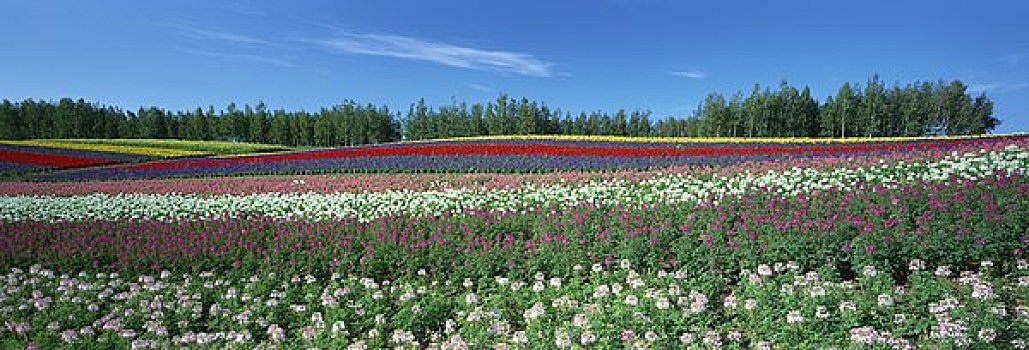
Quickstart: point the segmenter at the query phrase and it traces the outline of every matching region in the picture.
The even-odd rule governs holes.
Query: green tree
[[[820,107],[818,102],[812,95],[809,87],[805,86],[800,96],[800,102],[799,111],[802,122],[797,136],[816,137],[819,135],[819,127]]]
[[[277,110],[272,113],[272,120],[269,129],[269,137],[272,143],[287,145],[293,145],[295,141],[291,124],[289,118],[284,110]]]
[[[269,116],[266,105],[263,101],[259,101],[250,116],[250,125],[249,140],[252,142],[263,143],[268,142],[268,138],[266,136],[270,125]]]
[[[983,94],[981,94],[975,98],[972,107],[972,119],[975,123],[973,128],[968,132],[971,134],[984,134],[996,128],[1000,124],[1000,120],[993,116],[994,103]]]
[[[21,132],[22,134],[23,123],[20,119],[20,113],[10,101],[5,98],[0,105],[0,139],[17,140],[22,139]]]
[[[412,104],[409,110],[407,117],[408,126],[407,131],[407,140],[420,140],[428,138],[430,134],[429,126],[431,122],[429,108],[426,104],[424,99],[420,99],[416,104]]]
[[[838,103],[838,124],[840,128],[839,137],[844,138],[848,137],[848,123],[854,124],[855,122],[859,122],[858,117],[858,109],[861,100],[859,95],[855,94],[849,83],[844,83],[841,87],[836,96],[835,102]],[[850,129],[855,129],[852,125]]]
[[[865,87],[865,91],[862,97],[860,110],[860,114],[856,117],[859,124],[864,130],[864,134],[870,137],[882,135],[883,113],[883,106],[886,99],[885,88],[879,80],[878,74],[874,74],[868,81]]]
[[[518,111],[516,119],[517,119],[517,124],[515,132],[517,134],[528,135],[537,133],[538,126],[537,125],[537,108],[535,104],[530,102],[527,98],[522,98],[522,99],[517,108]]]
[[[759,136],[757,127],[763,123],[763,114],[765,103],[765,93],[763,93],[759,84],[755,84],[749,96],[744,100],[743,107],[743,120],[744,126],[747,130],[746,135],[748,137],[754,137]]]
[[[955,80],[941,89],[941,97],[943,125],[948,135],[957,135],[966,134],[972,131],[974,124],[972,112],[972,103],[971,98],[966,92],[967,87],[959,80]]]
[[[473,136],[486,135],[487,131],[485,122],[484,117],[484,109],[482,103],[474,103],[471,108],[470,123],[470,128]]]

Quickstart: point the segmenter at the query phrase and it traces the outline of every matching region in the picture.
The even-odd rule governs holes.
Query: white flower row
[[[308,193],[270,193],[239,195],[165,194],[98,194],[68,197],[46,196],[24,196],[0,197],[0,220],[15,221],[29,220],[66,221],[93,219],[145,219],[172,220],[186,218],[207,218],[253,213],[279,218],[313,219],[354,218],[365,221],[393,214],[438,215],[445,213],[460,213],[467,209],[485,209],[519,212],[552,205],[570,206],[585,202],[608,205],[641,205],[651,203],[690,202],[744,195],[749,192],[774,190],[784,195],[789,195],[833,188],[848,190],[863,184],[881,184],[890,186],[917,181],[940,181],[953,177],[975,180],[991,174],[996,171],[1023,172],[1029,167],[1029,150],[1012,145],[1003,150],[950,155],[938,160],[910,163],[902,162],[850,169],[838,168],[827,171],[810,168],[794,168],[788,171],[759,174],[745,173],[732,177],[697,178],[689,174],[667,174],[643,181],[608,180],[580,185],[556,184],[546,185],[532,184],[512,189],[465,188],[427,191],[393,190],[378,192]]]
[[[906,285],[894,286],[890,276],[874,266],[863,266],[861,276],[851,282],[801,269],[796,263],[761,264],[728,293],[720,293],[709,281],[683,271],[637,272],[626,259],[617,267],[576,265],[564,279],[537,273],[534,277],[512,278],[501,276],[460,282],[424,272],[390,281],[336,273],[322,277],[266,273],[228,277],[214,272],[122,276],[116,273],[51,271],[35,264],[26,271],[15,268],[0,275],[0,342],[9,345],[49,339],[42,347],[62,345],[88,348],[157,347],[299,347],[340,348],[368,343],[368,347],[433,348],[492,348],[507,344],[515,348],[568,348],[573,346],[670,348],[720,345],[723,339],[731,345],[766,343],[801,328],[813,347],[848,339],[857,347],[896,342],[912,347],[1026,345],[1016,325],[1029,321],[1029,307],[1018,296],[1027,293],[1029,268],[1024,260],[1017,260],[1017,269],[1006,276],[995,276],[992,262],[981,261],[978,269],[951,274],[930,273],[920,261]],[[888,331],[928,322],[933,326],[908,339],[895,337]],[[869,319],[874,315],[887,317],[888,323],[871,326],[843,326],[851,320]],[[942,297],[926,299],[913,292],[925,288],[940,292]],[[994,294],[982,296],[979,285],[996,286]],[[735,322],[702,326],[727,315]],[[427,314],[438,305],[449,305],[439,314]],[[412,319],[432,322],[411,324]]]

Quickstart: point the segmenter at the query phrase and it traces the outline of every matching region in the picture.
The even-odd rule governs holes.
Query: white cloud
[[[971,84],[967,90],[972,93],[986,93],[984,92],[1003,93],[1010,92],[1019,90],[1029,88],[1029,82],[1016,83],[996,82],[994,83],[987,83]]]
[[[492,88],[491,87],[479,84],[473,83],[468,83],[470,84],[466,84],[466,86],[474,90],[482,92],[492,92],[496,90]]]
[[[191,54],[201,56],[242,61],[247,61],[277,66],[285,68],[296,68],[298,66],[287,59],[250,54],[224,53],[205,51],[186,48],[182,48],[181,51]]]
[[[173,24],[172,26],[180,30],[181,34],[191,37],[200,39],[225,41],[242,44],[259,45],[267,45],[271,42],[253,36],[231,32],[215,28],[208,28],[187,24]]]
[[[670,71],[668,73],[674,76],[683,77],[687,78],[700,80],[701,79],[705,79],[709,76],[707,73],[696,71]]]
[[[391,57],[432,62],[453,67],[486,71],[493,71],[540,77],[551,77],[557,75],[552,69],[552,64],[543,61],[530,54],[514,52],[481,49],[425,40],[417,38],[390,34],[364,34],[344,32],[340,31],[335,37],[324,39],[304,41],[332,50],[355,54]]]

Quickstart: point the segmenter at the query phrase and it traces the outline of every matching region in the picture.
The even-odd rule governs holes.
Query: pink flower
[[[302,337],[307,340],[313,339],[316,335],[317,334],[317,330],[313,327],[311,326],[307,326],[302,329]]]
[[[279,342],[285,339],[285,330],[276,324],[272,324],[268,326],[268,327],[266,332],[273,341]]]

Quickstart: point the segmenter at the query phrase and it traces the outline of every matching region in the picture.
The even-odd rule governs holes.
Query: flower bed
[[[391,174],[300,177],[118,181],[98,183],[13,183],[0,191],[0,269],[5,285],[0,291],[0,343],[6,348],[40,347],[439,348],[717,348],[878,348],[1025,347],[1029,330],[1029,267],[1025,260],[1029,222],[1029,152],[1024,137],[941,143],[947,146],[756,160],[721,166],[687,165],[606,173],[566,172],[543,174]]]
[[[650,169],[680,165],[699,165],[718,166],[760,161],[776,161],[790,159],[874,155],[955,148],[974,145],[983,146],[998,143],[1023,142],[1028,137],[997,137],[991,138],[945,139],[827,144],[795,143],[740,143],[668,142],[664,143],[633,141],[620,142],[549,139],[510,140],[504,139],[482,140],[450,140],[354,147],[234,157],[170,160],[38,176],[39,180],[85,180],[237,175],[244,174],[296,174],[354,172],[542,172],[580,170]]]
[[[0,168],[0,174],[13,174],[50,169],[61,169],[101,165],[132,161],[142,161],[150,158],[136,155],[68,149],[8,144],[0,143],[0,163],[6,164]]]
[[[35,266],[27,270],[16,269],[2,276],[9,285],[0,301],[6,323],[0,341],[7,347],[73,347],[142,348],[194,347],[295,348],[488,348],[511,349],[550,348],[775,348],[810,347],[877,348],[1026,347],[1029,318],[1029,305],[1015,295],[1029,293],[1029,263],[1022,259],[1005,275],[993,261],[982,261],[960,270],[948,265],[931,265],[915,258],[907,264],[908,281],[901,283],[875,265],[862,265],[859,277],[844,281],[830,269],[802,270],[795,262],[760,263],[740,271],[740,281],[735,284],[683,269],[639,270],[627,259],[613,265],[577,265],[557,276],[542,273],[526,278],[492,277],[441,284],[442,275],[420,273],[389,281],[353,275],[261,274],[224,276],[213,272],[181,273],[161,272],[150,275],[131,276],[87,271],[69,276]]]
[[[787,195],[838,188],[849,189],[867,184],[902,185],[919,181],[942,181],[952,177],[970,179],[982,178],[999,172],[1016,176],[1029,167],[1029,152],[1016,145],[1009,145],[1004,150],[950,155],[941,159],[915,163],[902,162],[855,168],[808,169],[791,169],[780,172],[757,173],[743,172],[730,177],[724,176],[699,177],[677,174],[662,175],[636,182],[615,179],[585,183],[534,185],[505,189],[462,188],[426,191],[392,190],[377,192],[302,193],[264,193],[245,195],[215,195],[175,194],[161,195],[127,194],[110,195],[98,194],[71,197],[27,196],[0,197],[0,220],[66,220],[95,219],[115,220],[125,218],[166,219],[217,217],[232,214],[253,213],[280,218],[300,218],[312,220],[339,218],[354,218],[364,221],[395,214],[436,215],[474,209],[506,210],[519,212],[552,205],[575,206],[582,202],[637,206],[647,203],[677,203],[736,197],[750,193],[772,191]]]
[[[732,177],[742,173],[758,174],[771,172],[785,172],[792,168],[833,169],[850,169],[888,164],[921,162],[945,157],[954,153],[961,154],[1003,151],[1005,147],[1012,145],[1029,148],[1029,139],[1012,139],[1001,142],[996,141],[959,145],[941,148],[874,154],[831,156],[792,159],[788,162],[771,160],[743,162],[726,166],[714,166],[701,164],[665,167],[646,170],[627,169],[601,172],[573,170],[539,174],[523,173],[411,173],[404,174],[381,173],[306,175],[214,177],[75,182],[7,182],[0,186],[0,195],[34,195],[67,196],[102,193],[109,194],[143,193],[154,194],[182,193],[205,194],[221,194],[379,192],[387,190],[409,190],[413,191],[469,188],[498,189],[521,187],[528,184],[585,184],[591,181],[620,179],[630,181],[637,181],[670,174],[686,174],[700,178],[712,176]]]
[[[76,157],[57,154],[51,154],[31,152],[11,151],[0,151],[0,159],[6,162],[42,166],[47,167],[62,168],[79,167],[93,165],[107,164],[113,161],[108,159],[96,158]]]
[[[132,147],[136,150],[147,150],[154,149],[176,151],[186,151],[197,152],[184,154],[180,153],[174,156],[207,154],[220,155],[226,155],[270,152],[290,150],[289,147],[278,145],[262,144],[239,142],[160,139],[57,139],[46,141],[102,146],[113,146]]]
[[[37,165],[20,162],[16,162],[0,161],[0,174],[12,174],[25,173],[33,171],[37,171],[49,168],[41,165]]]

